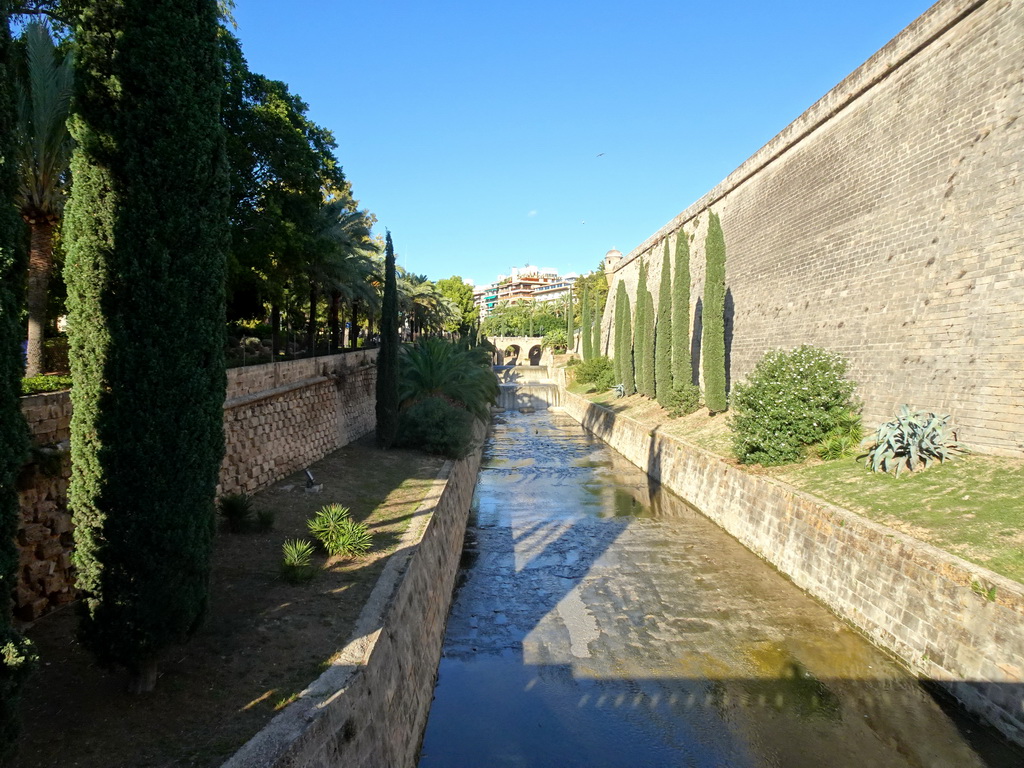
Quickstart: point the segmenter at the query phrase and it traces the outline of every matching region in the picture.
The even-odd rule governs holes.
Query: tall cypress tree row
[[[586,286],[584,286],[581,297],[581,325],[582,347],[582,355],[584,360],[591,360],[595,354],[592,345],[593,340],[590,326],[591,322],[590,302]]]
[[[702,347],[705,400],[710,413],[724,412],[727,408],[724,323],[725,297],[725,268],[726,256],[724,239],[719,217],[711,211],[705,245],[706,269],[702,316],[703,322]]]
[[[624,282],[620,281],[618,287],[616,297],[616,319],[615,356],[619,381],[623,384],[625,395],[631,395],[636,393],[634,358],[630,303]]]
[[[666,238],[659,287],[658,313],[656,326],[655,361],[655,387],[657,400],[664,407],[668,408],[673,389],[672,368],[672,309],[671,270],[669,246]]]
[[[0,0],[0,199],[3,203],[0,207],[0,762],[13,751],[18,731],[18,707],[21,689],[30,666],[31,653],[28,644],[13,628],[11,622],[11,600],[17,581],[18,554],[15,541],[19,520],[19,509],[16,480],[28,449],[27,432],[20,408],[19,400],[23,367],[21,349],[22,331],[20,319],[25,270],[24,252],[16,247],[21,223],[12,203],[17,185],[14,158],[14,106],[12,94],[12,43],[9,30],[10,0]]]
[[[391,235],[387,231],[385,254],[385,277],[382,301],[380,332],[381,339],[377,362],[376,401],[376,441],[379,448],[391,448],[397,436],[399,411],[398,350],[399,345],[397,283],[395,257]]]
[[[655,320],[654,313],[653,298],[647,287],[648,275],[645,267],[642,263],[637,294],[637,306],[636,337],[638,341],[637,352],[637,388],[640,393],[652,398],[655,396],[654,344]]]
[[[573,292],[571,285],[568,292],[567,307],[567,326],[566,330],[567,346],[567,352],[571,353],[575,351],[574,336],[574,315]]]
[[[687,234],[680,228],[677,233],[675,252],[675,267],[673,279],[672,316],[672,377],[675,388],[693,382],[690,340],[690,255]]]
[[[150,690],[155,684],[158,658],[169,644],[184,640],[200,625],[207,603],[209,560],[214,530],[214,497],[223,450],[224,358],[224,290],[227,226],[227,178],[220,115],[222,78],[216,0],[90,0],[82,3],[76,29],[76,112],[70,123],[77,145],[71,166],[75,181],[66,216],[68,306],[73,388],[71,508],[74,514],[78,586],[83,596],[80,638],[102,664],[123,664],[133,674],[133,690]]]

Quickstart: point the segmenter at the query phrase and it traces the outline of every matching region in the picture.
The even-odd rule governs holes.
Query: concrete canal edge
[[[468,458],[445,463],[382,573],[359,618],[353,634],[331,667],[224,764],[224,768],[323,768],[342,765],[389,768],[413,767],[430,708],[445,628],[470,507],[480,464],[485,426],[478,424],[477,447]]]
[[[802,492],[773,479],[750,474],[678,438],[661,433],[562,389],[562,409],[582,426],[695,507],[747,547],[903,663],[920,678],[936,682],[973,713],[989,723],[1018,745],[1024,745],[1024,587],[1016,582]]]

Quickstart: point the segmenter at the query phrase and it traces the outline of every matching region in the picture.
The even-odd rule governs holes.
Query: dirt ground
[[[76,611],[73,605],[41,619],[25,631],[40,652],[41,664],[23,703],[23,734],[16,766],[93,766],[100,768],[159,766],[218,766],[318,675],[345,642],[390,553],[443,464],[443,459],[405,450],[378,451],[367,438],[338,451],[310,467],[322,492],[306,493],[304,474],[297,473],[256,496],[255,508],[276,510],[274,529],[270,533],[218,534],[213,558],[210,613],[198,634],[186,645],[171,648],[161,665],[156,692],[141,697],[127,694],[125,673],[100,671],[75,639]],[[305,522],[321,507],[336,501],[351,508],[354,519],[367,522],[375,538],[371,554],[359,559],[328,558],[318,553],[316,560],[321,569],[309,584],[293,585],[280,580],[281,544],[287,538],[310,538]]]

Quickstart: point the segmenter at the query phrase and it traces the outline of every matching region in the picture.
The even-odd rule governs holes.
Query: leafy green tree
[[[28,333],[26,376],[43,374],[43,352],[50,276],[53,269],[54,234],[63,213],[72,143],[66,126],[73,80],[73,62],[71,54],[59,57],[47,28],[41,21],[33,20],[26,25],[22,38],[26,54],[23,75],[17,79],[17,130],[18,140],[17,163],[20,179],[16,202],[22,217],[28,224],[31,231],[27,287]]]
[[[215,493],[223,447],[224,358],[224,286],[228,189],[220,113],[222,64],[217,45],[217,6],[213,0],[198,0],[188,6],[169,0],[91,0],[83,4],[75,29],[77,70],[71,131],[76,141],[72,162],[74,184],[65,219],[73,413],[71,428],[72,475],[69,500],[74,516],[78,586],[83,597],[80,638],[103,665],[121,664],[132,673],[134,690],[145,691],[155,686],[158,660],[168,645],[186,639],[200,624],[206,608]]]
[[[702,315],[703,328],[702,335],[702,355],[706,405],[712,414],[727,410],[724,319],[725,305],[725,271],[726,255],[724,239],[719,217],[711,211],[705,244],[706,270]]]
[[[688,237],[681,227],[677,233],[675,252],[675,269],[673,278],[672,311],[672,378],[675,388],[691,383],[693,378],[690,345],[690,259]]]
[[[378,447],[388,449],[394,444],[397,434],[399,411],[398,351],[399,345],[398,320],[398,294],[394,248],[390,232],[386,232],[384,284],[380,330],[380,345],[377,361],[376,404],[376,440]]]
[[[591,325],[591,313],[590,298],[588,295],[586,285],[584,285],[582,290],[580,302],[581,304],[581,330],[582,356],[585,361],[592,359],[594,355]]]
[[[635,394],[637,390],[635,376],[633,339],[630,301],[623,281],[619,281],[616,297],[616,317],[615,358],[617,362],[616,377],[623,385],[626,396]]]
[[[463,337],[468,336],[471,328],[477,324],[479,319],[479,309],[475,304],[472,286],[466,284],[460,276],[453,276],[449,278],[438,280],[436,284],[442,295],[449,299],[457,311],[457,314],[445,323],[445,330],[451,333],[457,333]]]
[[[655,364],[655,389],[658,402],[665,408],[669,407],[673,390],[672,367],[672,311],[671,268],[669,246],[666,238],[664,249],[659,289],[658,313],[656,327]]]
[[[21,381],[23,370],[20,344],[22,337],[20,318],[23,278],[25,265],[24,254],[16,245],[20,238],[21,228],[15,208],[10,205],[0,205],[0,763],[14,750],[18,732],[18,711],[20,696],[30,666],[31,650],[12,626],[11,600],[17,581],[18,553],[15,543],[20,517],[16,480],[28,450],[28,435],[20,408]],[[13,48],[9,30],[10,0],[0,0],[0,200],[13,201],[17,183],[15,157],[15,115],[13,95],[11,91]]]

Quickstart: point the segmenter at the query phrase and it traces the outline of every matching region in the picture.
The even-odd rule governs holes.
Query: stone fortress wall
[[[720,215],[726,246],[726,335],[731,381],[743,380],[766,350],[810,344],[841,352],[850,362],[868,430],[893,417],[901,404],[953,415],[961,440],[985,453],[1024,457],[1024,191],[1021,173],[1024,153],[1024,0],[941,0],[720,183],[621,260],[612,274],[602,336],[606,347],[611,343],[614,299],[619,281],[626,283],[634,307],[639,264],[645,262],[656,303],[665,240],[673,251],[680,232],[691,238],[693,349],[699,350],[699,306],[704,284],[704,247],[709,209]]]
[[[225,454],[221,468],[218,495],[259,490],[373,430],[375,421],[376,349],[324,357],[230,369],[224,408]],[[72,524],[67,505],[71,403],[68,391],[22,398],[22,408],[31,432],[33,453],[19,480],[21,520],[17,541],[20,550],[19,581],[15,596],[15,612],[20,619],[30,621],[75,598],[74,582]]]

